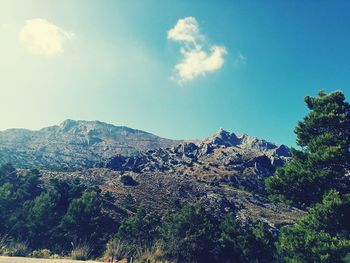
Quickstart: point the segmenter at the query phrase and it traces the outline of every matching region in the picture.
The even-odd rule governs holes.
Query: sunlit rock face
[[[141,174],[148,172],[157,172],[168,173],[177,176],[182,176],[187,175],[204,180],[211,184],[219,185],[224,183],[233,186],[242,188],[257,193],[264,193],[264,181],[266,177],[273,175],[277,167],[281,166],[290,159],[290,153],[288,147],[282,145],[278,145],[256,138],[245,135],[237,136],[221,129],[218,132],[202,141],[194,143],[182,143],[174,147],[165,149],[150,150],[142,153],[136,156],[130,156],[116,155],[99,166],[122,172],[132,172]]]
[[[121,126],[116,126],[98,121],[82,121],[66,120],[59,125],[44,128],[38,131],[33,131],[22,129],[11,129],[0,132],[0,164],[11,162],[16,168],[39,168],[65,170],[74,170],[93,166],[96,164],[117,154],[121,154],[127,156],[135,155],[143,151],[174,146],[180,143],[180,141],[165,139],[146,132]]]

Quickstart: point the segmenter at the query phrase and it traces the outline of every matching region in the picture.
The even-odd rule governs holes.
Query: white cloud
[[[174,27],[168,31],[168,39],[176,41],[181,41],[194,43],[195,44],[197,40],[201,40],[204,39],[204,36],[200,35],[199,30],[199,26],[197,20],[193,17],[185,17],[187,18],[179,19]]]
[[[187,50],[183,49],[181,51],[183,58],[181,62],[175,66],[175,70],[178,78],[180,82],[189,81],[194,79],[201,75],[205,75],[206,73],[215,71],[219,69],[223,66],[224,62],[224,56],[227,52],[225,47],[221,46],[212,46],[209,52],[205,52],[200,48],[191,50]]]
[[[30,52],[36,55],[42,55],[50,57],[60,55],[64,53],[64,42],[74,39],[75,35],[73,32],[67,31],[54,24],[51,23],[44,19],[38,18],[26,20],[24,25],[21,29],[18,35],[19,39]]]
[[[167,36],[169,40],[177,41],[181,43],[180,54],[182,57],[179,63],[175,66],[174,71],[175,73],[173,77],[175,79],[181,84],[185,82],[193,80],[198,77],[206,75],[206,73],[213,72],[221,68],[224,63],[224,58],[227,53],[225,46],[211,45],[207,44],[205,36],[201,35],[198,22],[194,17],[186,17],[178,20],[175,26],[169,30]]]

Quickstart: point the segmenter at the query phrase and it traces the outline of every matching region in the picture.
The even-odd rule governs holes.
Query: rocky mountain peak
[[[67,132],[78,128],[81,130],[101,129],[116,128],[126,128],[124,127],[116,126],[106,123],[99,121],[90,121],[80,120],[76,120],[66,119],[68,120],[64,120],[59,126],[60,130]]]
[[[64,131],[69,131],[72,127],[76,126],[77,122],[77,121],[69,119],[68,119],[64,121],[59,125],[59,128]]]
[[[238,137],[233,133],[231,133],[221,128],[213,135],[208,137],[208,138],[204,140],[205,143],[209,143],[220,146],[236,146],[239,142]]]
[[[237,135],[233,132],[229,132],[221,128],[216,132],[216,133],[202,141],[202,144],[206,145],[210,145],[216,147],[237,147],[243,149],[264,152],[272,154],[276,154],[280,156],[290,157],[290,151],[288,147],[284,145],[275,144],[262,139],[250,136],[246,134]]]

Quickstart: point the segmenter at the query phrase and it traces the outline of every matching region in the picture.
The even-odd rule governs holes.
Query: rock
[[[242,188],[260,194],[264,194],[265,178],[272,175],[275,171],[277,167],[282,165],[289,159],[285,156],[288,149],[284,146],[277,145],[245,135],[238,137],[232,133],[227,132],[221,129],[214,135],[198,143],[183,143],[175,147],[168,149],[160,149],[148,151],[137,156],[125,157],[117,155],[101,166],[118,171],[130,171],[142,174],[146,172],[162,172],[180,176],[189,175],[199,179],[203,179],[215,185],[224,184],[228,184],[237,188]]]
[[[291,157],[291,153],[289,148],[287,146],[283,145],[279,145],[275,150],[275,154],[279,156],[290,157]]]
[[[221,128],[212,136],[208,137],[205,141],[205,143],[209,144],[213,144],[219,146],[237,146],[235,145],[239,144],[239,140],[237,136],[233,133],[227,132]]]

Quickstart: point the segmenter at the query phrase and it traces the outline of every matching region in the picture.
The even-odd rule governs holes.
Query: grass
[[[60,259],[38,259],[34,258],[16,257],[10,257],[0,256],[0,263],[80,263],[84,262],[87,263],[95,263],[99,261],[80,261],[76,260]]]
[[[72,242],[73,246],[73,249],[71,253],[71,258],[75,260],[86,260],[89,258],[92,251],[92,245],[87,242],[83,242],[76,245],[75,246]]]

